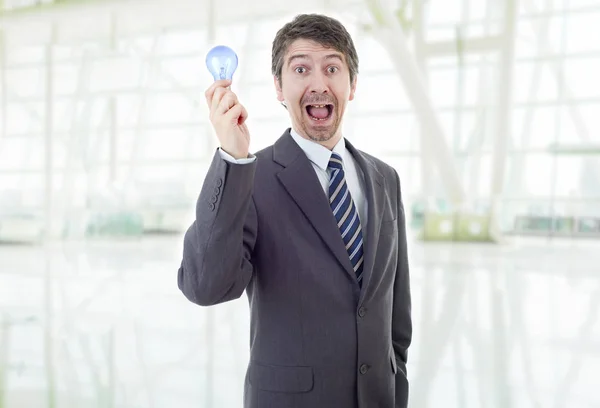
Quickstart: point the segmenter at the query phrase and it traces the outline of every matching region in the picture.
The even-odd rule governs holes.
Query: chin
[[[339,125],[336,114],[331,114],[325,119],[316,120],[309,115],[304,115],[301,122],[301,127],[309,139],[319,142],[324,142],[333,139],[338,134]]]
[[[333,129],[321,129],[317,130],[308,128],[306,131],[307,135],[311,140],[319,142],[325,142],[335,138],[337,134],[337,128]]]

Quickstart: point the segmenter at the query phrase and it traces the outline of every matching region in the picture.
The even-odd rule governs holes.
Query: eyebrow
[[[309,59],[309,56],[306,54],[295,54],[297,55],[292,55],[288,60],[288,64],[287,62],[288,67],[291,65],[294,60],[301,59]],[[325,60],[334,59],[341,61],[339,62],[344,62],[340,54],[329,54],[325,56]]]

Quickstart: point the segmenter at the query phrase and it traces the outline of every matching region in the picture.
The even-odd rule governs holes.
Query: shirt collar
[[[332,151],[318,143],[307,139],[301,136],[292,128],[290,131],[291,136],[305,153],[308,159],[324,171],[326,171],[331,157]],[[333,147],[333,152],[337,153],[342,157],[342,161],[345,161],[346,157],[346,150],[344,137],[341,137],[338,143]]]

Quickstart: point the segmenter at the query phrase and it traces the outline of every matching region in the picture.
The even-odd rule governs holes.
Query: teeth
[[[307,107],[310,106],[317,108],[324,108],[329,106],[328,104],[324,104],[320,105],[316,104],[310,104],[312,105],[307,105]],[[329,119],[329,114],[327,118],[320,118],[322,119],[316,118],[311,116],[311,119],[315,121],[325,121]]]

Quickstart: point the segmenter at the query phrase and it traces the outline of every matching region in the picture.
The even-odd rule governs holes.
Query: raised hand
[[[217,80],[205,92],[206,101],[210,110],[210,120],[214,128],[221,145],[221,149],[232,156],[236,159],[247,158],[249,153],[250,136],[246,123],[248,115],[247,111],[239,101],[236,94],[229,87],[231,84],[232,80]]]

